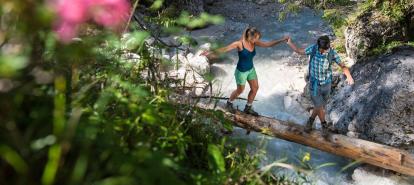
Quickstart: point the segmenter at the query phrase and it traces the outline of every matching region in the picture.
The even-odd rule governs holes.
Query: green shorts
[[[236,67],[235,73],[235,77],[237,85],[245,85],[246,83],[246,81],[257,79],[257,75],[255,69],[256,68],[253,68],[247,71],[243,72],[239,71]]]

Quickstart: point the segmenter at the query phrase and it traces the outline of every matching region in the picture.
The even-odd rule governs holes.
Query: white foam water
[[[262,115],[299,124],[304,124],[309,115],[293,98],[287,94],[293,92],[301,93],[305,85],[304,74],[307,70],[307,66],[300,63],[307,60],[305,56],[299,62],[299,58],[284,42],[271,48],[264,48],[256,47],[256,55],[254,59],[254,64],[258,76],[259,88],[254,104],[254,109]],[[315,166],[327,163],[336,163],[336,165],[319,169],[311,176],[317,184],[338,184],[347,182],[346,177],[350,177],[350,171],[341,171],[341,169],[352,161],[347,159],[298,144],[252,132],[247,136],[244,129],[235,128],[232,137],[233,139],[251,143],[247,147],[251,150],[257,150],[259,146],[263,146],[266,154],[262,162],[263,166],[285,157],[288,157],[288,162],[299,166],[297,159],[301,153],[308,152],[312,155],[310,163]],[[274,20],[262,20],[259,25],[255,25],[262,33],[262,40],[267,41],[281,38],[285,35],[290,35],[298,47],[305,47],[314,43],[317,37],[323,34],[330,34],[329,26],[322,21],[321,16],[306,8],[299,17],[281,22]],[[215,79],[213,85],[213,92],[222,96],[229,97],[232,91],[236,89],[236,85],[234,74],[238,58],[237,51],[233,50],[227,54],[228,58],[223,61],[212,66],[212,70],[215,75]],[[228,21],[225,25],[219,26],[212,26],[206,29],[195,31],[190,33],[202,43],[202,38],[215,38],[224,44],[228,44],[239,39],[245,27],[243,26],[232,26],[227,24],[234,24],[234,21]],[[243,109],[246,102],[245,100],[236,100],[234,103],[238,109]],[[240,96],[246,99],[250,89],[247,83],[245,90]],[[290,175],[294,174],[292,171],[284,169],[282,173]],[[260,145],[261,141],[266,141],[266,145]]]
[[[307,70],[307,65],[301,65],[301,62],[306,62],[306,58],[300,58],[284,42],[271,48],[262,48],[256,47],[257,56],[253,59],[258,77],[259,85],[259,89],[254,104],[254,109],[262,115],[273,117],[277,119],[292,122],[298,124],[304,124],[309,115],[295,100],[294,97],[287,95],[293,92],[302,92],[305,85],[304,74]],[[315,171],[311,177],[316,184],[353,184],[351,177],[354,167],[349,168],[345,170],[343,168],[353,162],[351,160],[298,144],[252,132],[251,134],[247,135],[245,129],[235,128],[232,135],[232,139],[250,143],[247,148],[254,151],[260,149],[264,149],[266,153],[261,165],[266,165],[285,157],[287,157],[289,163],[299,165],[298,159],[301,153],[308,152],[311,154],[310,164],[316,166],[327,163],[335,163],[335,165],[321,168]],[[279,22],[275,19],[271,18],[258,18],[253,20],[255,25],[261,32],[263,37],[262,40],[267,41],[280,38],[285,35],[290,35],[298,47],[305,47],[316,42],[318,36],[332,33],[330,26],[323,21],[320,14],[306,8],[295,17],[289,17],[285,22]],[[234,74],[238,58],[237,51],[232,51],[227,54],[228,59],[213,65],[212,70],[215,75],[215,79],[213,85],[214,93],[229,97],[232,91],[236,89],[236,85]],[[210,26],[209,28],[191,32],[192,36],[196,37],[201,44],[204,38],[214,38],[224,44],[228,44],[239,39],[245,27],[244,25],[252,24],[252,22],[234,22],[234,20],[228,20],[225,25],[217,26]],[[246,100],[235,100],[235,106],[243,110]],[[239,97],[246,98],[250,89],[247,83],[245,90]],[[294,174],[291,170],[281,170],[282,173],[290,175]]]

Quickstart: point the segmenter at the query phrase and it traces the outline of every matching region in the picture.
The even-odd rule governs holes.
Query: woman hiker
[[[246,81],[249,83],[250,89],[246,106],[245,105],[244,112],[255,116],[260,115],[255,111],[253,110],[252,105],[259,87],[257,75],[253,63],[253,59],[256,54],[255,46],[264,47],[271,47],[288,40],[288,37],[286,36],[279,40],[274,40],[269,42],[265,42],[260,40],[262,34],[254,27],[249,27],[245,29],[240,40],[238,40],[222,48],[216,50],[212,52],[205,51],[200,55],[203,55],[210,59],[213,58],[217,58],[216,54],[220,54],[228,52],[234,49],[237,49],[239,58],[236,69],[234,73],[237,85],[237,89],[232,92],[230,97],[227,102],[226,107],[230,112],[234,113],[235,109],[233,106],[233,102],[243,91],[245,87]]]
[[[352,85],[354,82],[349,70],[341,61],[339,56],[335,50],[330,47],[330,40],[328,36],[322,36],[318,38],[317,43],[310,46],[305,49],[303,48],[297,48],[290,38],[289,38],[287,43],[296,53],[304,55],[310,55],[309,68],[309,88],[311,95],[311,99],[314,105],[313,111],[305,126],[305,131],[309,133],[312,129],[315,118],[318,116],[321,122],[322,130],[322,135],[326,138],[328,135],[328,125],[325,119],[325,107],[327,103],[331,90],[332,76],[332,69],[331,64],[335,62],[341,67],[347,79],[346,79],[349,85]]]

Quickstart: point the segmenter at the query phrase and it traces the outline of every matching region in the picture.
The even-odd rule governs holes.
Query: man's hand
[[[287,43],[290,44],[292,44],[292,38],[290,37],[288,37]]]
[[[354,83],[354,79],[351,77],[347,77],[347,79],[346,80],[349,85],[353,85]]]

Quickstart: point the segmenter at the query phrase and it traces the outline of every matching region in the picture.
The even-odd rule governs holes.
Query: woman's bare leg
[[[231,102],[239,96],[244,90],[245,86],[243,85],[237,85],[237,89],[232,92],[230,97],[229,100]]]
[[[253,102],[257,93],[259,86],[258,84],[258,80],[256,79],[252,80],[249,80],[248,82],[250,87],[250,91],[249,91],[247,104],[251,105]]]

